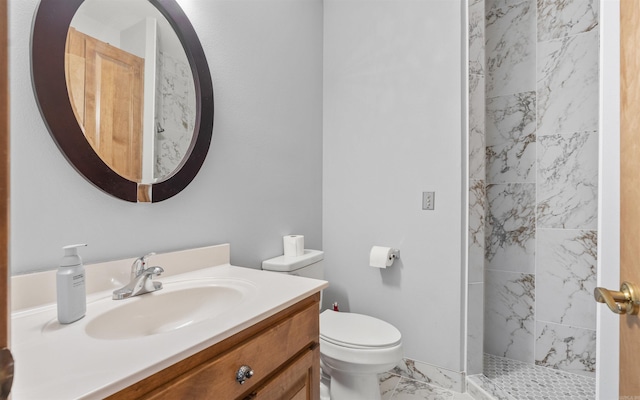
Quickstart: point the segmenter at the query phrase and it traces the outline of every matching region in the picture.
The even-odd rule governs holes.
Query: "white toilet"
[[[320,314],[320,352],[323,384],[329,386],[330,400],[380,400],[380,393],[378,375],[391,369],[399,363],[403,356],[401,334],[394,326],[384,321],[366,315],[326,310]],[[297,257],[280,256],[262,262],[262,269],[317,279],[324,279],[323,251],[305,250],[304,255]],[[321,396],[326,397],[326,387],[322,387]]]

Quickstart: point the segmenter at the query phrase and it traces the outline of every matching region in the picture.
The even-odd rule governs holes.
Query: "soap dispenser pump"
[[[86,244],[76,244],[63,247],[64,251],[64,256],[61,261],[57,274],[57,311],[58,319],[61,324],[69,324],[82,318],[86,312],[86,298],[85,271],[81,258],[78,254],[78,248],[86,246]]]

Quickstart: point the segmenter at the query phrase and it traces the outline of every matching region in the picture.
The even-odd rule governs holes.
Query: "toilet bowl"
[[[321,399],[326,400],[329,393],[331,400],[380,400],[378,374],[387,372],[398,364],[403,356],[401,334],[393,325],[373,317],[360,314],[325,310],[320,315],[320,357],[322,373],[321,380]],[[262,262],[262,269],[323,280],[323,251],[305,249],[303,255],[298,257],[289,257],[279,256]]]
[[[384,321],[365,315],[327,310],[320,314],[320,355],[323,371],[330,377],[329,390],[331,400],[380,400],[380,394],[378,374],[388,371],[398,364],[403,356],[400,332],[392,325]]]

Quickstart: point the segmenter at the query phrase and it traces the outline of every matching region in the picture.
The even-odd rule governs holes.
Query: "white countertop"
[[[325,288],[328,284],[324,281],[223,264],[158,279],[168,288],[180,281],[198,279],[240,280],[253,287],[250,294],[241,303],[222,315],[171,331],[138,338],[113,340],[96,339],[86,334],[85,327],[100,313],[130,300],[110,301],[112,290],[87,294],[87,316],[69,325],[60,325],[57,321],[55,303],[12,312],[12,349],[16,362],[12,399],[17,400],[103,398],[116,392],[204,349],[268,317]]]

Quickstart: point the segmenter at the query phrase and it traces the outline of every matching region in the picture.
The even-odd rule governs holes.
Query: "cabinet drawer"
[[[312,348],[318,343],[319,319],[317,303],[292,316],[277,323],[210,361],[204,363],[190,371],[178,377],[161,391],[152,394],[148,399],[156,399],[165,398],[169,395],[173,398],[194,398],[233,399],[240,398],[259,385],[285,363],[303,350]],[[253,371],[253,376],[241,385],[236,380],[236,373],[243,364],[249,366]]]
[[[317,367],[319,364],[319,345],[316,345],[314,349],[307,350],[285,366],[272,378],[249,395],[243,400],[310,400],[319,398],[319,380],[320,374]]]

